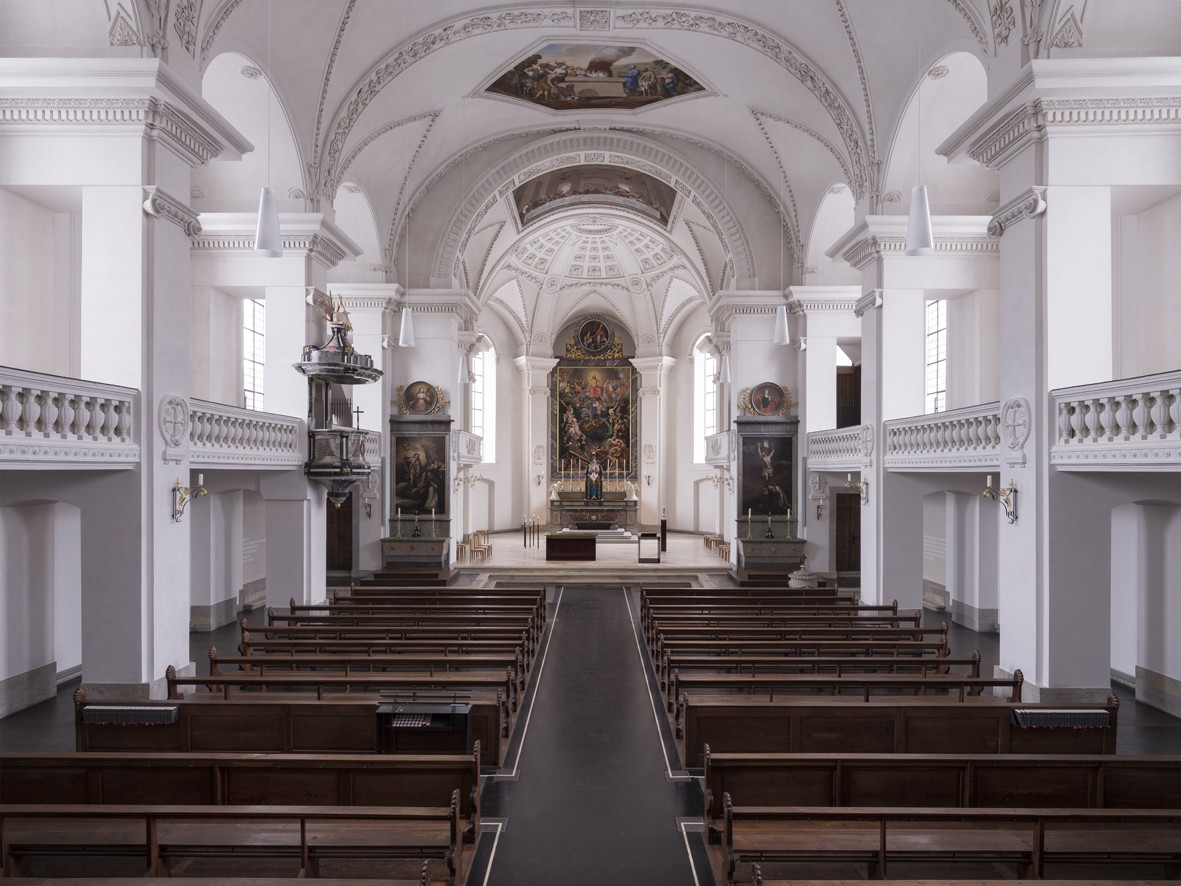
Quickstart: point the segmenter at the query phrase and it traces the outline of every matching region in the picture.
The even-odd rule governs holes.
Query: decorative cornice
[[[35,97],[31,98],[0,98],[0,125],[113,126],[143,126],[148,137],[164,137],[173,145],[188,154],[195,165],[205,163],[222,153],[222,145],[207,135],[193,120],[170,105],[155,98],[64,98]]]
[[[855,291],[847,294],[835,293],[820,293],[797,295],[789,290],[789,299],[787,303],[788,314],[800,314],[804,315],[821,312],[833,312],[844,313],[853,311],[861,298],[861,292]]]
[[[882,307],[883,303],[883,290],[877,289],[871,291],[858,300],[854,306],[854,315],[859,319],[863,317],[868,312]]]
[[[993,214],[987,228],[987,232],[990,237],[999,238],[1005,230],[1025,218],[1032,218],[1044,212],[1047,205],[1044,198],[1046,188],[1042,186],[1034,186],[1003,205]]]
[[[873,261],[888,257],[904,257],[906,245],[905,229],[906,216],[870,216],[875,226],[865,223],[851,231],[830,249],[829,255],[838,254],[856,270],[862,270]],[[953,221],[957,218],[972,220],[976,217],[942,217],[950,222],[941,226],[937,216],[935,228],[935,254],[964,256],[998,253],[998,244],[983,231],[977,233],[974,225]]]
[[[1107,126],[1153,126],[1181,124],[1181,96],[1160,96],[1156,97],[1068,99],[1040,99],[1024,105],[1006,115],[973,142],[968,151],[970,158],[991,168],[1000,168],[1019,150],[1032,141],[1044,138],[1053,128]]]
[[[143,203],[143,210],[150,216],[171,222],[181,228],[190,238],[198,236],[202,230],[198,215],[194,210],[157,186],[144,186],[145,199]]]

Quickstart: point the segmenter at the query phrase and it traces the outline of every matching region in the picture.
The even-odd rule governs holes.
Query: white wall
[[[0,364],[33,371],[77,377],[78,371],[78,337],[79,315],[75,269],[75,217],[69,213],[54,212],[11,191],[0,188],[0,243],[4,244],[4,260],[0,262],[0,303],[3,307],[3,320],[0,324]]]
[[[252,492],[244,492],[242,504],[242,579],[243,585],[266,578],[266,504],[261,496]]]
[[[1181,336],[1181,230],[1181,194],[1135,214],[1118,216],[1113,226],[1114,258],[1116,371],[1119,378],[1128,378],[1176,369],[1181,365],[1181,351],[1177,344]]]
[[[242,406],[241,362],[242,358],[242,300],[213,287],[196,286],[192,288],[191,311],[191,393],[194,398],[235,406]]]
[[[948,582],[947,569],[947,547],[948,543],[946,527],[947,522],[946,493],[938,492],[925,497],[923,501],[923,580],[946,587]]]
[[[999,396],[999,377],[998,362],[1000,319],[998,294],[993,290],[978,290],[947,301],[947,409],[952,410],[996,401]]]

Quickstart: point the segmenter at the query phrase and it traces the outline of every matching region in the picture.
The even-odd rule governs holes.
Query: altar
[[[624,492],[605,492],[602,500],[586,501],[581,490],[559,492],[559,498],[549,499],[549,524],[559,530],[604,530],[620,529],[629,530],[637,525],[637,500],[628,500]]]

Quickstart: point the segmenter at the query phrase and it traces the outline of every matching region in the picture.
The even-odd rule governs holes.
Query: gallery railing
[[[853,427],[811,432],[806,435],[808,467],[809,471],[858,471],[862,469],[865,459],[863,440],[863,426],[859,425]]]
[[[977,470],[981,468],[999,468],[1001,456],[1001,426],[1000,403],[995,402],[939,413],[885,422],[885,450],[884,465],[887,470]]]
[[[304,421],[295,418],[193,399],[190,403],[190,463],[193,468],[210,467],[285,469],[302,465],[306,459],[307,436]]]
[[[1063,470],[1175,470],[1181,463],[1181,370],[1160,374],[1055,390],[1052,394],[1056,425],[1055,441],[1051,448],[1051,463]]]
[[[140,462],[140,448],[136,426],[139,393],[136,389],[4,367],[0,367],[0,465],[6,468],[86,465],[97,468],[127,468]]]

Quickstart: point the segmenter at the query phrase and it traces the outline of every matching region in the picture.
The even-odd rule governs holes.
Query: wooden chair
[[[492,555],[492,547],[488,539],[487,530],[479,530],[471,534],[471,558],[481,560],[487,560]]]
[[[462,540],[456,542],[456,561],[471,560],[471,547],[470,534],[464,536]]]
[[[729,542],[719,542],[717,548],[719,557],[724,560],[729,561],[730,557],[731,545]]]

